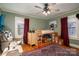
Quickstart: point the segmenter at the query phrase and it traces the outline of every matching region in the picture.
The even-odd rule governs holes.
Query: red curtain
[[[64,43],[64,45],[69,46],[69,42],[68,31],[68,26],[67,17],[63,17],[65,18],[61,18],[61,38],[63,39]]]
[[[28,42],[28,38],[29,26],[29,19],[26,19],[25,17],[24,22],[24,33],[23,40],[26,45]]]

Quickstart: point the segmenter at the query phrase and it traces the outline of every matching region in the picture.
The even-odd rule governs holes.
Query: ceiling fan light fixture
[[[50,9],[48,8],[48,4],[45,4],[45,6],[43,10],[43,14],[47,16],[49,13],[50,15]]]
[[[47,12],[43,11],[43,15],[44,14]]]
[[[47,16],[48,15],[46,11],[43,11],[43,14]]]
[[[50,11],[48,10],[44,11],[43,10],[43,14],[47,16],[49,13],[50,15]]]
[[[50,11],[47,11],[47,14],[50,14]]]

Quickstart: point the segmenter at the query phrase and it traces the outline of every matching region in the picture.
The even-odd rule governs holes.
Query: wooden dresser
[[[28,33],[28,44],[31,45],[37,45],[37,41],[38,37],[37,39],[37,34],[35,33]]]
[[[29,32],[28,35],[28,44],[30,45],[34,45],[38,46],[39,44],[40,41],[40,44],[43,43],[49,42],[48,41],[52,43],[61,44],[61,40],[60,40],[57,32],[51,32],[49,31],[45,32],[44,30],[44,33],[42,33],[39,31],[35,32]],[[47,35],[47,37],[43,37],[45,33],[46,34],[47,34],[51,36],[52,34],[52,37],[50,39]]]

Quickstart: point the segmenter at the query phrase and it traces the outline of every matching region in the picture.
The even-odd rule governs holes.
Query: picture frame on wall
[[[57,21],[53,20],[55,21],[51,21],[49,24],[51,30],[54,30],[57,26]]]

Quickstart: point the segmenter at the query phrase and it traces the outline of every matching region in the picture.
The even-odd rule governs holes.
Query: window
[[[18,26],[18,35],[22,35],[24,31],[24,24],[19,23]]]
[[[72,36],[76,35],[76,31],[75,33],[76,29],[76,22],[70,22],[69,21],[68,26],[69,35],[73,35]]]

